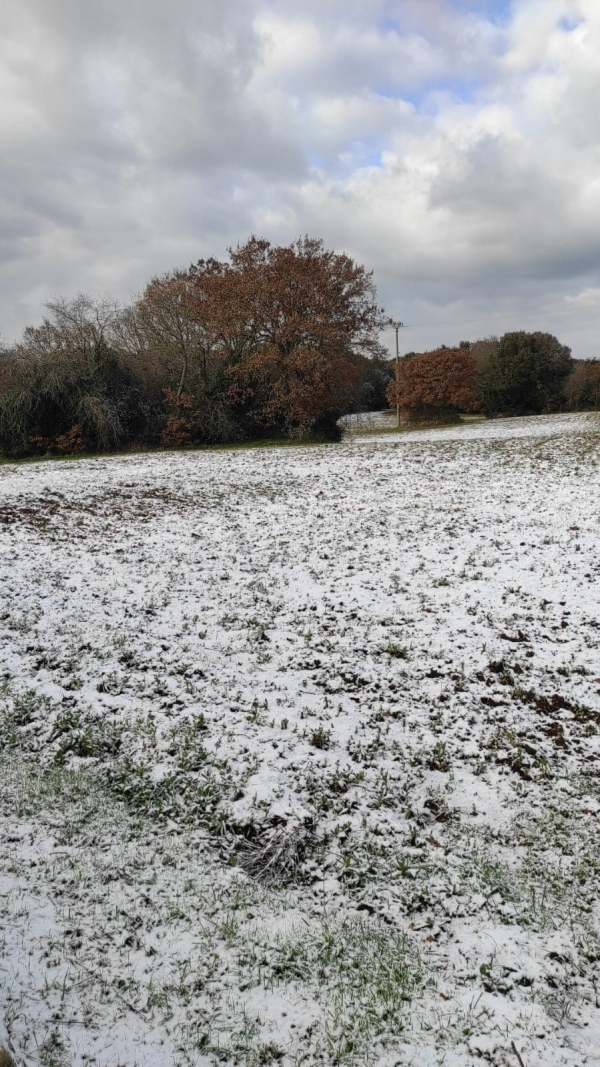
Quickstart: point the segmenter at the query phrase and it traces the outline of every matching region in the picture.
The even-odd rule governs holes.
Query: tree
[[[469,351],[476,358],[479,368],[488,360],[495,356],[497,352],[499,344],[499,338],[494,335],[479,339],[471,343]]]
[[[209,274],[203,261],[191,272],[198,282],[199,313],[206,316],[228,370],[229,396],[238,414],[255,433],[288,432],[292,430],[314,430],[336,435],[336,419],[350,407],[353,389],[361,374],[363,357],[384,355],[377,336],[385,323],[382,310],[377,306],[372,274],[353,262],[350,257],[326,250],[322,241],[305,237],[286,247],[275,247],[265,240],[255,237],[230,252],[230,263]]]
[[[560,409],[565,380],[572,371],[573,365],[570,349],[562,344],[552,335],[540,332],[528,333],[520,331],[505,334],[500,340],[496,348],[483,357],[480,368],[478,388],[485,410],[492,414],[536,414]]]
[[[98,365],[106,356],[111,346],[114,327],[119,317],[120,308],[117,302],[110,298],[93,299],[86,294],[80,293],[73,300],[60,297],[48,302],[46,306],[52,316],[50,320],[46,319],[41,329],[37,330],[29,328],[25,330],[25,337],[31,349],[35,350],[37,339],[41,344],[41,351],[47,351],[49,347],[55,349],[69,350],[76,353],[83,359],[91,359]]]
[[[582,409],[595,409],[600,408],[600,360],[581,360],[575,362],[574,369],[566,380],[564,387],[564,393],[568,406],[571,410]]]
[[[375,403],[387,375],[378,335],[386,320],[377,304],[373,276],[346,256],[326,250],[322,241],[305,237],[284,248],[254,237],[229,252],[229,261],[202,260],[188,270],[174,270],[152,279],[130,307],[122,308],[110,300],[96,301],[86,296],[52,301],[42,325],[25,330],[22,340],[8,349],[0,347],[0,448],[12,454],[51,450],[109,450],[133,443],[181,445],[239,440],[245,437],[311,432],[336,437],[338,416],[352,409],[359,380],[364,394],[362,402]]]
[[[362,373],[353,391],[352,404],[352,410],[358,412],[381,411],[387,406],[387,390],[394,377],[394,364],[388,360],[377,357],[378,358],[364,358],[362,362]]]
[[[114,302],[107,300],[95,301],[82,294],[71,300],[56,300],[46,305],[50,314],[38,328],[26,328],[22,341],[9,352],[1,383],[0,410],[0,447],[13,454],[52,450],[66,451],[114,449],[143,433],[154,415],[143,388],[123,364],[114,343],[113,330],[120,311]]]
[[[142,295],[121,321],[120,332],[122,342],[133,357],[157,374],[175,394],[178,401],[192,379],[199,375],[205,383],[209,377],[216,340],[211,332],[210,323],[201,305],[198,272],[193,277],[186,271],[176,270],[154,278],[148,284]],[[210,265],[214,264],[220,269],[221,265],[209,260]]]
[[[480,409],[476,391],[478,368],[477,360],[467,348],[452,349],[444,348],[414,356],[410,360],[399,362],[398,377],[390,383],[387,394],[390,405],[394,406],[398,403],[402,411],[411,416],[450,415],[460,412],[472,412]]]

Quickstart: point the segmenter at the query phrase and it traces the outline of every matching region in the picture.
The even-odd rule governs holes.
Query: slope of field
[[[20,1064],[168,1067],[172,1064],[311,1065],[580,1067],[600,1063],[599,959],[600,798],[600,419],[592,414],[498,421],[411,434],[355,437],[335,446],[162,454],[0,467],[0,1037]]]

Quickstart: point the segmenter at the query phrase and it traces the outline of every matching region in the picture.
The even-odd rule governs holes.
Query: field
[[[581,1067],[600,1063],[600,416],[574,415],[495,421],[415,433],[350,435],[341,445],[141,455],[0,467],[0,1036],[18,1064],[52,1067],[169,1067],[173,1065],[304,1065]]]

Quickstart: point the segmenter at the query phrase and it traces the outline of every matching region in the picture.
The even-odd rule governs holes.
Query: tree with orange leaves
[[[378,335],[384,323],[383,311],[378,307],[372,275],[346,255],[326,250],[322,241],[305,237],[286,247],[274,247],[268,241],[254,237],[230,252],[230,261],[219,270],[202,261],[190,272],[197,282],[198,316],[205,316],[227,369],[229,399],[246,425],[260,433],[310,429],[334,435],[337,418],[346,408],[362,369],[360,356],[383,354]]]
[[[432,415],[480,411],[481,406],[477,396],[478,362],[476,356],[466,346],[456,349],[444,348],[421,354],[399,364],[397,378],[392,381],[388,389],[388,399],[391,406],[399,404],[401,411],[410,416],[426,417]]]
[[[564,394],[570,410],[600,409],[600,360],[579,360],[574,362],[573,370],[566,380],[564,387]]]

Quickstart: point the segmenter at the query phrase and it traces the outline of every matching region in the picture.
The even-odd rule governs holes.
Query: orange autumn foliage
[[[227,374],[229,400],[251,424],[281,429],[317,427],[321,423],[334,421],[346,408],[362,369],[361,357],[383,354],[378,335],[384,321],[382,311],[377,305],[372,275],[345,255],[328,251],[319,239],[301,238],[290,246],[274,247],[267,241],[254,237],[230,253],[230,263],[217,266],[214,261],[202,262],[192,269],[198,285],[198,317],[202,316]]]
[[[410,415],[424,415],[448,412],[475,412],[482,409],[477,396],[478,363],[475,355],[465,348],[455,349],[444,348],[421,354],[399,364],[397,377],[388,386],[388,399],[391,406],[398,404],[403,412]]]

